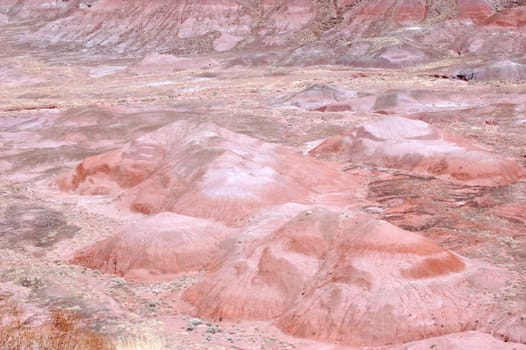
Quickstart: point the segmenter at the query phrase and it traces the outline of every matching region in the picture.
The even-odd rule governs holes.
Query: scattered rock
[[[190,320],[186,328],[187,331],[191,331],[195,330],[198,326],[204,325],[204,321],[202,319],[198,318],[194,318]]]

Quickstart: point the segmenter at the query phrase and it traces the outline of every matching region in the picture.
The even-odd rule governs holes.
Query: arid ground
[[[526,2],[519,0],[219,0],[181,1],[105,0],[0,0],[0,330],[16,318],[28,327],[42,327],[57,308],[76,314],[88,329],[112,339],[135,337],[161,340],[165,349],[364,349],[525,350],[526,344]]]

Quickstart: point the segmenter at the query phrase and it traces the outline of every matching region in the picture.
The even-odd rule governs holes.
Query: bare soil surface
[[[26,324],[39,326],[57,307],[76,312],[97,332],[115,338],[148,333],[162,338],[166,349],[526,349],[526,60],[526,5],[520,1],[198,1],[67,1],[43,7],[36,1],[0,1],[0,305],[19,304]],[[9,321],[9,313],[0,309],[0,326]]]

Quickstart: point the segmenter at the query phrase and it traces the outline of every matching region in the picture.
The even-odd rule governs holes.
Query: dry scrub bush
[[[9,300],[5,300],[0,297],[0,350],[161,350],[166,349],[161,338],[144,335],[120,339],[114,344],[109,338],[86,329],[81,324],[80,318],[75,314],[58,310],[53,311],[48,323],[39,328],[30,327],[24,324],[22,317],[24,311],[18,304]]]
[[[66,313],[62,311],[53,311],[50,322],[40,328],[29,327],[23,324],[19,318],[0,328],[0,350],[102,350],[116,350],[115,345],[106,337],[80,327],[79,318],[72,314]]]

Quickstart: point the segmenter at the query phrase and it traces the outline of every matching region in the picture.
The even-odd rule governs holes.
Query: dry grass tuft
[[[144,335],[142,336],[132,337],[123,339],[119,339],[116,343],[116,350],[162,350],[166,349],[165,345],[161,338],[153,336],[148,336]]]
[[[40,328],[29,327],[23,324],[19,319],[13,321],[6,326],[0,327],[0,349],[5,350],[55,350],[59,349],[64,350],[116,350],[115,346],[110,339],[102,335],[95,333],[80,326],[80,319],[76,315],[57,310],[52,313],[51,321]]]
[[[154,336],[143,335],[119,339],[115,344],[110,338],[91,331],[85,328],[81,319],[77,314],[60,310],[52,311],[49,322],[39,328],[31,327],[23,323],[23,311],[19,304],[8,299],[4,300],[0,295],[0,350],[161,350],[165,349],[162,339]]]

